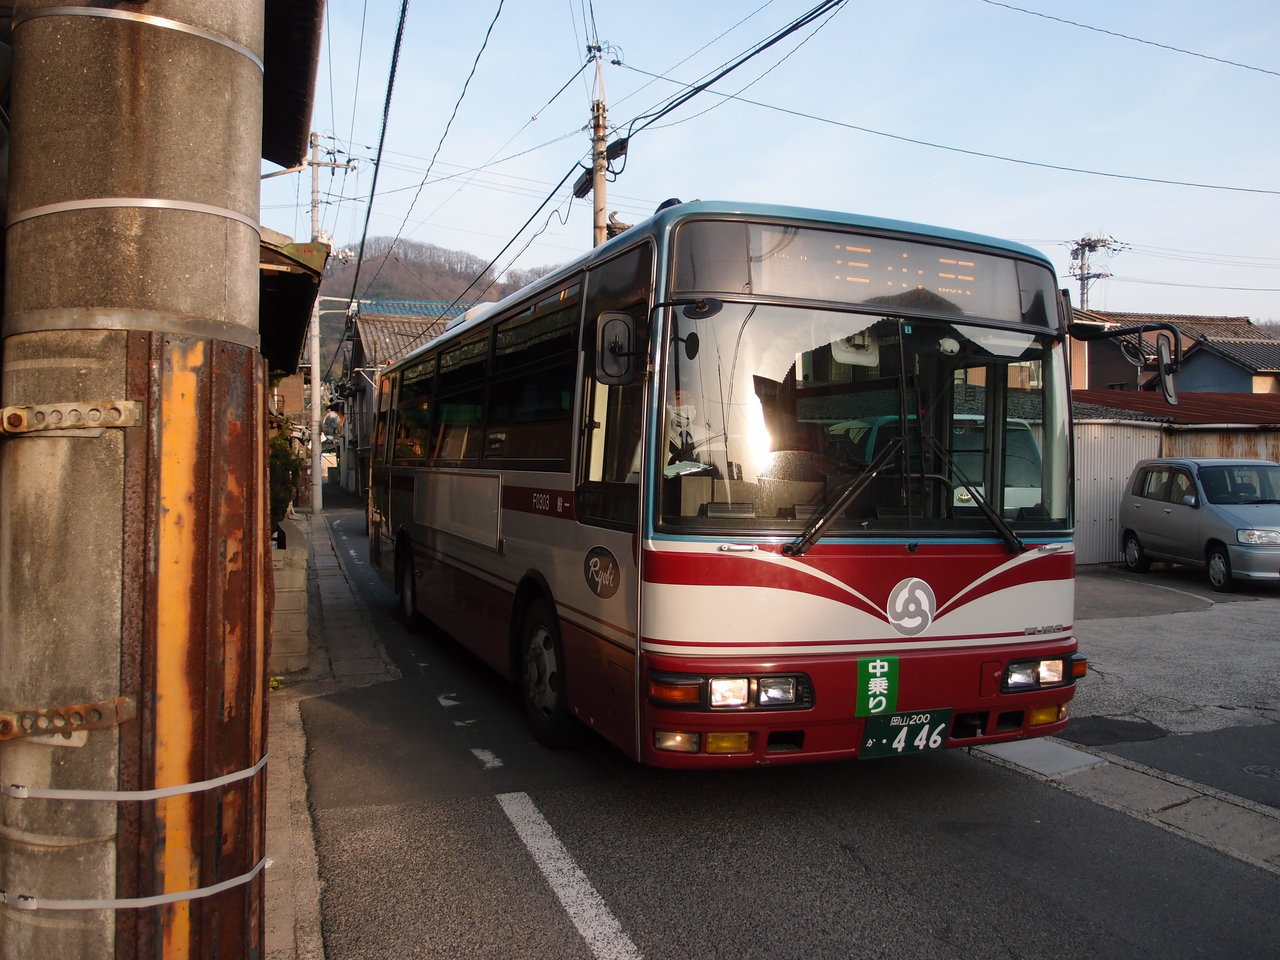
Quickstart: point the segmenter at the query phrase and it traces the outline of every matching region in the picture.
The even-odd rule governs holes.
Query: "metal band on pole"
[[[8,221],[9,226],[37,217],[70,211],[106,208],[136,208],[186,211],[222,217],[245,224],[257,233],[261,234],[261,226],[255,218],[227,208],[189,201],[149,198],[94,198],[60,202],[27,209],[11,215]]]
[[[268,757],[264,755],[262,759],[252,767],[216,778],[194,783],[141,791],[105,791],[38,788],[17,784],[7,784],[0,787],[0,794],[15,799],[46,799],[120,802],[153,800],[211,790],[255,776],[266,766]]]
[[[13,28],[33,19],[54,16],[77,16],[131,21],[187,34],[219,44],[249,59],[262,72],[264,68],[262,60],[249,48],[227,37],[188,23],[167,18],[121,10],[75,6],[60,6],[40,9],[21,14],[13,19]]]
[[[237,877],[203,888],[138,898],[112,899],[47,899],[21,894],[10,894],[0,889],[0,904],[6,904],[16,909],[29,911],[46,910],[62,911],[87,910],[141,909],[209,897],[249,882],[255,878],[266,866],[267,860],[265,856],[249,871]]]
[[[153,310],[76,307],[22,311],[0,317],[0,332],[4,337],[55,330],[111,330],[142,331],[189,336],[232,343],[258,350],[261,342],[261,335],[253,328],[223,320],[167,313]]]

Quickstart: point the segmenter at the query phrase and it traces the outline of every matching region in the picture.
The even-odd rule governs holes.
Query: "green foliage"
[[[286,419],[279,429],[270,436],[268,443],[269,460],[268,465],[271,525],[273,529],[287,516],[289,507],[296,495],[304,467],[303,456],[294,449],[290,439],[291,423]]]

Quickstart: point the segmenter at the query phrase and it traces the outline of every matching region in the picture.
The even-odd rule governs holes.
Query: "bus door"
[[[576,633],[581,659],[571,665],[568,682],[571,702],[578,715],[629,754],[635,751],[635,735],[640,487],[644,461],[642,443],[646,383],[643,374],[626,384],[605,384],[595,379],[590,359],[584,365],[575,504],[581,548],[582,580],[577,592],[585,615],[580,629],[567,621],[563,623],[566,647]],[[588,276],[583,342],[589,358],[595,342],[595,325],[601,313],[624,313],[633,318],[636,350],[646,350],[652,281],[652,247],[647,242],[592,270]],[[578,602],[566,596],[557,598],[574,605]]]

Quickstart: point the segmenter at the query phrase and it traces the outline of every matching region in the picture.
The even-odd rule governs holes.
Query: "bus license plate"
[[[920,753],[941,749],[947,738],[953,710],[940,710],[907,712],[867,717],[859,758],[875,758]]]

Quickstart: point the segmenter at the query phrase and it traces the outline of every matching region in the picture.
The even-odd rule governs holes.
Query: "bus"
[[[369,506],[371,561],[397,593],[404,617],[428,620],[517,685],[534,737],[560,747],[584,724],[639,762],[671,768],[716,768],[909,755],[1056,734],[1065,728],[1075,685],[1088,666],[1073,635],[1072,455],[1067,345],[1069,309],[1046,257],[1029,247],[976,234],[879,218],[762,204],[701,201],[674,204],[517,293],[458,318],[438,337],[384,369],[379,379]]]

